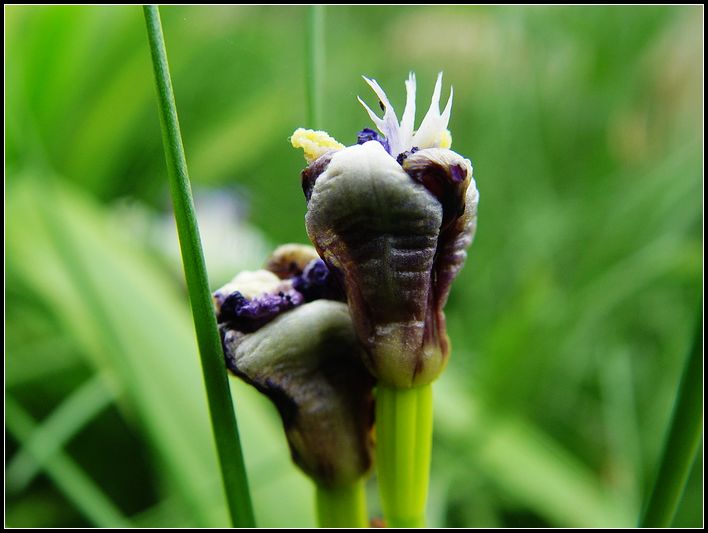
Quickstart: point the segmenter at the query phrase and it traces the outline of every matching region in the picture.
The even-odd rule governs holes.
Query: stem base
[[[320,528],[364,528],[369,526],[366,508],[366,496],[363,479],[350,485],[336,488],[328,488],[318,485],[316,491],[317,517]]]
[[[382,386],[378,386],[376,402],[377,450],[377,470],[384,514],[389,527],[425,527],[425,507],[427,499],[432,441],[432,384],[409,389],[398,389]]]

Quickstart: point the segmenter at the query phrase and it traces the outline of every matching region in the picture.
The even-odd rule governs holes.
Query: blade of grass
[[[58,452],[48,459],[45,465],[45,471],[59,489],[76,507],[84,516],[96,526],[109,528],[116,527],[130,527],[130,522],[115,506],[96,483],[87,476],[84,472],[69,456],[62,452]],[[13,435],[38,462],[42,462],[43,452],[38,446],[38,442],[32,437],[36,430],[36,425],[29,414],[12,398],[8,396],[5,400],[6,427],[9,433]]]
[[[158,6],[143,6],[156,82],[161,126],[173,205],[187,285],[200,354],[212,424],[226,497],[233,525],[239,527],[255,527],[255,522],[237,424],[224,362],[220,338],[217,328],[193,202],[170,75]]]
[[[464,479],[477,476],[485,480],[512,501],[529,509],[549,523],[561,527],[586,528],[631,527],[636,516],[628,513],[623,502],[617,500],[607,489],[602,479],[577,456],[544,430],[525,417],[497,409],[486,399],[465,395],[466,382],[447,371],[442,375],[436,388],[435,419],[437,435],[445,438],[455,459],[452,471]]]
[[[96,374],[75,390],[39,424],[7,466],[6,473],[7,491],[19,492],[25,489],[53,456],[83,427],[106,408],[114,400],[114,393],[107,385],[102,375]]]
[[[322,111],[324,70],[325,63],[324,50],[324,5],[311,5],[307,9],[306,54],[306,84],[307,106],[308,113],[307,118],[307,128],[323,129],[322,123],[323,115]]]
[[[197,350],[192,336],[185,332],[183,317],[176,321],[177,306],[155,307],[151,298],[173,299],[168,293],[160,291],[158,279],[133,277],[136,257],[117,240],[92,225],[101,226],[100,217],[94,217],[66,191],[60,179],[50,176],[28,187],[26,201],[37,207],[36,216],[42,221],[35,228],[36,239],[47,238],[43,250],[54,249],[46,256],[65,273],[54,279],[44,279],[44,273],[37,271],[33,281],[43,298],[50,298],[57,313],[68,318],[62,325],[71,336],[82,341],[80,351],[102,372],[116,372],[122,385],[143,417],[144,428],[151,436],[159,456],[170,466],[162,472],[172,479],[169,486],[177,489],[195,524],[203,527],[224,524],[224,516],[212,517],[206,508],[203,484],[218,471],[215,455],[194,451],[211,443],[208,426],[201,425],[207,414],[205,404],[198,414],[190,411],[190,396],[202,392],[201,383],[191,383],[198,366],[170,359],[191,356]],[[175,380],[179,367],[193,369],[188,375]],[[149,336],[171,331],[169,339]],[[31,261],[23,266],[23,272],[32,273]],[[31,193],[32,189],[45,191],[43,196]],[[106,288],[109,283],[121,288],[113,291]],[[61,287],[67,280],[71,289]],[[177,397],[180,393],[186,396],[185,401]],[[195,452],[206,461],[198,461]],[[55,287],[60,291],[50,296]],[[183,354],[182,346],[189,346]],[[163,368],[170,364],[169,372]]]
[[[691,353],[687,358],[677,393],[670,425],[653,487],[640,521],[640,527],[670,527],[678,506],[701,440],[703,423],[702,370],[703,339],[702,334],[702,312],[700,312]]]

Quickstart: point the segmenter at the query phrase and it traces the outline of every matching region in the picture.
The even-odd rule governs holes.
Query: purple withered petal
[[[332,274],[324,261],[318,258],[310,262],[305,268],[301,275],[293,278],[293,288],[302,294],[307,302],[322,298],[341,301],[345,301],[345,296],[338,282]]]
[[[386,151],[390,153],[390,146],[388,140],[377,132],[369,128],[365,128],[357,134],[357,144],[364,144],[365,142],[374,141],[379,142],[383,146]]]
[[[396,157],[396,161],[397,161],[399,165],[403,165],[403,162],[411,155],[419,151],[419,147],[412,147],[411,150],[405,151],[401,153]]]
[[[236,331],[249,332],[255,331],[274,319],[280,314],[304,303],[304,296],[296,290],[287,290],[272,294],[267,294],[251,299],[245,298],[238,290],[227,297],[222,304],[218,318],[219,323],[229,323]]]

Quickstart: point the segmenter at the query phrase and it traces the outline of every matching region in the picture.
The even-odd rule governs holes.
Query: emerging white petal
[[[400,149],[399,130],[399,125],[397,116],[393,107],[390,103],[384,91],[375,80],[364,77],[364,79],[374,91],[379,99],[384,108],[384,114],[383,119],[374,120],[379,130],[384,134],[388,141],[391,149],[391,153],[396,154],[401,153],[394,151]],[[359,100],[366,108],[373,120],[373,112],[359,98]]]
[[[411,150],[414,130],[415,112],[416,83],[415,74],[411,72],[408,79],[405,83],[407,96],[405,109],[401,120],[399,132],[402,150],[400,151]]]
[[[442,71],[438,76],[429,109],[413,139],[413,145],[419,148],[443,147],[444,143],[444,139],[449,138],[449,133],[447,129],[451,111],[453,96],[452,87],[448,101],[441,116],[439,106],[442,81]]]
[[[442,71],[438,76],[429,109],[418,131],[414,133],[415,113],[416,83],[415,75],[411,72],[405,83],[406,91],[406,103],[400,124],[396,114],[384,91],[375,80],[363,77],[375,93],[384,109],[384,115],[382,119],[358,97],[359,101],[365,109],[378,129],[386,138],[390,155],[396,158],[402,153],[415,148],[421,149],[428,148],[451,148],[451,135],[447,128],[451,112],[453,97],[453,92],[451,87],[450,95],[444,110],[440,114],[440,100],[442,84]]]

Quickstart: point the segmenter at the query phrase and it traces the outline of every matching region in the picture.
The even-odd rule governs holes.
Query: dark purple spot
[[[342,296],[338,285],[324,261],[320,259],[313,259],[304,269],[302,275],[293,278],[293,288],[304,296],[305,300],[309,302],[315,300],[324,298],[328,299],[341,300]]]
[[[303,303],[304,299],[299,292],[292,290],[284,291],[274,294],[265,294],[250,300],[244,297],[239,291],[235,291],[224,300],[217,320],[221,323],[227,323],[237,331],[246,332],[255,331],[274,319],[281,313]]]
[[[450,166],[450,174],[452,178],[455,183],[460,183],[465,180],[466,176],[466,169],[458,164],[454,164]]]
[[[303,273],[312,283],[320,284],[324,284],[328,281],[329,275],[329,270],[324,262],[320,259],[315,259],[307,265]]]
[[[357,144],[363,144],[370,141],[377,141],[384,147],[386,151],[390,153],[390,147],[388,142],[385,138],[375,131],[369,128],[365,128],[357,134]]]
[[[419,147],[412,147],[410,151],[405,151],[399,154],[396,159],[399,164],[402,165],[404,160],[411,155],[419,151]]]

